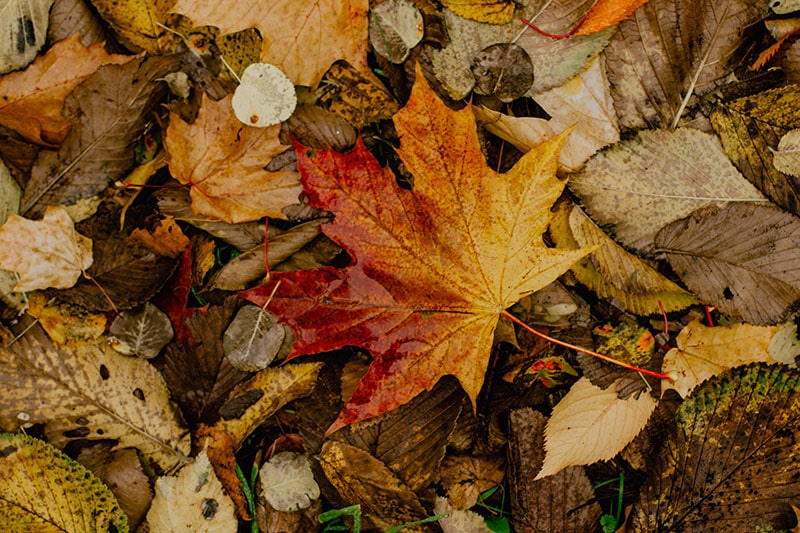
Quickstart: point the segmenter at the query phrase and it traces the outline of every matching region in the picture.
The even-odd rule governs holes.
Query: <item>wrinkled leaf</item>
[[[84,467],[45,442],[24,434],[0,434],[0,468],[3,472],[3,480],[0,484],[0,527],[8,531],[80,531],[87,532],[128,531],[128,521],[110,490]]]
[[[784,319],[792,305],[800,299],[800,249],[797,245],[800,240],[800,219],[771,205],[747,203],[733,203],[723,208],[709,207],[695,212],[691,216],[673,223],[661,230],[656,239],[657,248],[667,256],[671,266],[685,284],[703,300],[718,307],[722,312],[742,317],[746,321],[758,324],[774,324]]]
[[[41,221],[30,220],[11,214],[0,229],[0,268],[18,273],[19,281],[14,287],[14,292],[23,292],[51,287],[56,288],[65,288],[72,287],[84,271],[93,264],[92,240],[76,232],[73,222],[66,210],[60,206],[49,206]]]
[[[349,155],[298,147],[298,161],[312,205],[333,210],[337,216],[322,232],[344,246],[357,261],[344,270],[324,268],[313,271],[274,274],[270,283],[242,293],[245,298],[263,307],[277,280],[281,282],[268,308],[297,330],[297,341],[292,357],[353,345],[370,349],[375,360],[330,431],[377,415],[405,403],[449,373],[457,377],[475,405],[487,365],[498,312],[549,283],[585,254],[585,250],[557,251],[546,247],[541,237],[552,216],[549,209],[565,185],[554,174],[562,137],[548,142],[525,155],[511,171],[500,176],[488,167],[480,151],[473,116],[469,108],[454,112],[442,105],[419,73],[409,104],[394,117],[401,142],[398,152],[415,179],[414,192],[399,188],[391,171],[381,168],[360,142]]]
[[[647,253],[652,251],[654,239],[660,228],[706,205],[723,205],[727,202],[734,201],[763,199],[762,195],[742,177],[725,156],[717,139],[711,135],[687,128],[682,129],[643,131],[632,139],[620,142],[600,152],[589,160],[583,170],[570,178],[569,186],[580,199],[588,214],[601,226],[610,226],[616,240],[628,247]]]
[[[320,489],[314,478],[308,458],[303,454],[288,451],[276,454],[262,465],[259,472],[263,496],[275,510],[286,512],[292,512],[307,508],[320,496]]]
[[[800,372],[775,365],[756,364],[735,369],[707,381],[682,404],[675,416],[677,427],[668,434],[656,460],[649,465],[650,477],[640,490],[638,502],[633,507],[629,530],[636,532],[669,531],[704,532],[718,528],[723,524],[735,524],[735,529],[750,531],[789,528],[796,522],[787,504],[800,490],[800,452],[794,433],[800,413]]]
[[[656,402],[647,392],[621,401],[613,386],[604,390],[594,385],[585,376],[575,383],[554,409],[545,429],[545,459],[536,479],[540,479],[558,472],[567,466],[591,464],[598,461],[610,459],[622,450],[643,428],[656,406]]]
[[[170,155],[170,172],[182,183],[191,185],[192,208],[198,213],[233,223],[251,221],[266,216],[285,218],[281,210],[288,205],[297,203],[301,189],[296,172],[287,171],[271,172],[264,169],[271,159],[287,148],[277,139],[280,127],[258,128],[244,126],[233,116],[230,96],[216,102],[205,98],[195,124],[188,125],[172,112],[164,146]]]
[[[109,341],[115,350],[126,355],[138,355],[146,359],[150,359],[157,356],[165,345],[173,338],[173,330],[168,316],[150,302],[146,302],[142,308],[132,311],[124,311],[117,316],[111,325]]]
[[[75,439],[101,440],[117,439],[117,448],[135,447],[151,462],[168,472],[189,452],[189,436],[180,424],[176,408],[170,403],[168,391],[157,371],[143,359],[125,357],[111,350],[105,338],[92,343],[77,343],[71,348],[55,348],[40,327],[33,327],[13,345],[0,349],[0,378],[5,392],[0,398],[0,427],[11,432],[21,424],[18,413],[24,413],[26,423],[43,423],[50,442],[60,448]]]
[[[147,516],[147,523],[152,533],[168,533],[176,531],[199,531],[220,533],[237,531],[238,522],[234,513],[234,507],[218,479],[205,451],[203,451],[191,463],[180,470],[177,475],[172,477],[162,476],[155,481],[155,497]]]
[[[686,103],[692,95],[704,95],[724,81],[735,65],[735,51],[744,39],[744,29],[760,21],[766,13],[766,3],[750,0],[726,0],[685,4],[679,0],[651,0],[618,26],[619,30],[606,50],[607,70],[615,104],[622,128],[631,129],[674,127],[678,125]]]

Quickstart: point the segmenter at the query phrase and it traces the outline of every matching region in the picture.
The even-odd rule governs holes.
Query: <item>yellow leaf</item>
[[[173,176],[182,183],[191,185],[192,208],[195,212],[232,223],[256,220],[265,216],[285,219],[282,208],[298,202],[302,190],[297,172],[285,171],[271,172],[263,169],[271,159],[288,148],[278,140],[280,125],[264,128],[245,127],[235,116],[231,104],[231,95],[217,102],[205,98],[196,121],[190,125],[180,119],[176,113],[171,113],[170,124],[166,132],[165,147],[170,157],[169,167]]]
[[[675,381],[662,381],[662,390],[673,388],[684,398],[701,382],[730,368],[754,362],[776,362],[770,354],[769,347],[773,337],[783,328],[779,326],[757,326],[744,323],[726,327],[722,326],[708,327],[695,320],[684,327],[677,337],[677,348],[673,348],[666,354],[662,367],[663,372],[677,374]]]
[[[461,17],[479,22],[493,24],[507,24],[513,20],[515,9],[515,3],[510,0],[442,0],[443,5]]]
[[[117,531],[121,533],[128,531],[128,522],[113,493],[83,466],[43,441],[21,434],[0,434],[0,471],[4,472],[0,486],[0,527],[3,531],[20,532],[100,532]]]
[[[98,11],[102,17],[106,21],[116,30],[120,37],[135,49],[139,48],[154,54],[162,54],[171,48],[175,36],[167,32],[158,25],[164,23],[175,0],[93,0],[92,4]]]
[[[590,464],[599,461],[610,459],[622,450],[644,427],[656,406],[656,401],[647,393],[640,394],[638,398],[632,396],[626,400],[620,400],[613,385],[604,390],[594,385],[586,378],[580,378],[555,407],[545,429],[545,447],[546,453],[543,465],[536,479],[552,475],[569,466]]]
[[[49,205],[41,221],[34,221],[11,214],[6,222],[0,229],[0,268],[17,272],[20,278],[13,291],[22,292],[48,288],[68,288],[74,285],[82,273],[93,264],[91,240],[77,233],[72,220],[64,207]]]

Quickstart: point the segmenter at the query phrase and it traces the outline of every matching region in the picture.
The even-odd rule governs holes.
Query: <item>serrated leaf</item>
[[[656,406],[656,402],[647,392],[621,401],[613,385],[604,390],[594,385],[585,377],[577,381],[555,407],[545,430],[545,446],[546,454],[543,465],[535,479],[540,479],[558,472],[567,466],[591,464],[598,461],[610,459],[622,450],[643,428]]]
[[[3,479],[0,483],[0,527],[8,531],[63,531],[100,532],[116,531],[123,533],[128,531],[128,520],[110,490],[84,467],[53,447],[42,441],[23,434],[0,434],[0,468],[3,472]]]
[[[642,131],[634,138],[620,142],[600,152],[590,159],[582,171],[570,178],[569,186],[579,197],[588,214],[602,227],[610,226],[617,242],[644,253],[651,253],[656,234],[662,226],[686,216],[703,206],[724,204],[731,201],[752,200],[763,200],[763,196],[736,170],[722,151],[719,141],[711,135],[693,129],[682,128],[675,130],[658,130]]]
[[[163,347],[173,338],[173,330],[168,316],[150,302],[146,302],[143,307],[134,311],[124,311],[117,316],[111,325],[109,341],[115,350],[126,355],[138,355],[146,359],[150,359],[158,355]]]
[[[800,372],[777,365],[755,364],[734,369],[707,381],[682,403],[675,416],[676,428],[670,429],[656,460],[647,465],[651,474],[639,493],[639,498],[632,511],[629,530],[635,532],[669,531],[700,532],[715,530],[735,524],[735,530],[750,531],[779,529],[795,521],[787,502],[795,498],[800,488],[800,446],[794,435],[800,415]]]
[[[61,448],[74,439],[100,440],[117,439],[117,448],[135,447],[152,463],[166,472],[174,468],[189,451],[189,434],[180,424],[178,414],[169,399],[169,393],[157,371],[144,360],[125,357],[113,351],[103,337],[94,343],[76,343],[72,348],[55,348],[40,327],[34,327],[10,346],[0,348],[0,380],[5,392],[0,398],[0,427],[8,431],[14,430],[23,422],[44,424],[50,442]]]
[[[746,321],[758,324],[774,324],[785,318],[790,309],[800,298],[800,249],[797,245],[800,240],[800,219],[771,205],[747,203],[734,203],[722,208],[710,207],[701,210],[662,229],[655,240],[658,250],[666,255],[672,267],[686,285],[703,300],[718,307],[721,311],[741,317]]]
[[[789,174],[796,177],[800,177],[800,129],[794,129],[785,134],[781,139],[774,153],[773,164],[778,171]]]

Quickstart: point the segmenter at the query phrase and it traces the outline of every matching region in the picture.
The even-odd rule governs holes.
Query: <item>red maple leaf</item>
[[[474,118],[469,108],[453,112],[437,99],[418,70],[410,101],[393,119],[402,144],[397,152],[415,178],[413,192],[399,187],[391,171],[381,167],[360,141],[352,152],[344,154],[295,146],[303,185],[312,205],[334,212],[336,220],[322,227],[325,234],[347,250],[353,263],[343,270],[330,268],[275,274],[269,284],[240,293],[244,298],[263,306],[279,280],[280,284],[267,308],[296,330],[297,340],[291,358],[353,345],[369,349],[375,359],[328,433],[351,423],[373,417],[405,403],[449,374],[456,376],[474,404],[484,378],[499,313],[522,297],[550,283],[588,251],[549,249],[541,239],[552,217],[550,208],[565,186],[554,174],[563,137],[543,144],[525,155],[507,174],[499,174],[488,168],[479,147]]]

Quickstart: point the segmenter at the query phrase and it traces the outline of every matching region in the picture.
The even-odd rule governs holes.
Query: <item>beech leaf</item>
[[[51,287],[56,288],[65,288],[72,287],[84,271],[92,265],[92,241],[76,232],[73,222],[65,208],[60,206],[48,206],[42,221],[33,221],[11,214],[6,222],[0,229],[0,268],[17,272],[20,280],[14,287],[14,292],[23,292]]]
[[[620,142],[598,153],[587,162],[583,170],[570,178],[569,186],[581,200],[588,214],[601,226],[610,226],[617,241],[640,252],[652,253],[653,241],[660,228],[706,205],[723,205],[727,202],[746,200],[766,200],[734,167],[722,151],[719,141],[712,135],[688,128],[681,128],[676,130],[660,130],[642,131],[634,138]]]
[[[639,490],[639,499],[632,510],[629,531],[638,532],[667,531],[703,532],[720,529],[721,524],[734,525],[738,531],[768,531],[786,527],[783,519],[790,511],[788,504],[800,490],[800,447],[794,435],[800,413],[800,372],[777,365],[767,365],[762,363],[737,368],[707,381],[682,403],[675,416],[676,427],[669,430],[656,459],[648,464],[649,478]]]
[[[656,401],[646,393],[622,401],[618,396],[615,387],[611,386],[604,390],[594,385],[585,377],[577,381],[555,407],[545,429],[545,459],[536,479],[540,479],[558,472],[567,466],[591,464],[598,461],[611,459],[625,447],[644,427],[656,406]]]
[[[0,484],[0,527],[8,531],[128,531],[128,520],[110,490],[84,467],[52,446],[28,435],[0,433],[0,468],[3,472],[3,480]]]
[[[800,129],[794,129],[787,133],[782,137],[774,154],[773,163],[776,169],[784,173],[790,174],[796,177],[800,177]]]
[[[309,272],[275,273],[270,283],[241,293],[245,298],[263,307],[279,279],[280,283],[268,308],[296,330],[297,341],[292,357],[353,345],[370,349],[375,359],[330,431],[372,417],[403,404],[424,390],[430,390],[443,375],[455,374],[474,404],[483,381],[499,312],[553,281],[589,250],[560,251],[547,247],[541,238],[552,217],[550,208],[565,186],[554,174],[563,135],[530,151],[507,174],[499,174],[488,168],[479,148],[474,118],[469,108],[455,112],[442,105],[419,72],[410,101],[393,119],[402,144],[397,152],[416,179],[413,192],[400,188],[390,170],[381,167],[360,141],[348,155],[297,146],[299,168],[312,205],[335,212],[334,222],[322,226],[323,232],[345,248],[355,260],[347,269],[323,268]]]
[[[298,203],[301,190],[297,174],[290,171],[271,172],[264,169],[271,159],[288,148],[278,140],[280,125],[264,128],[245,126],[235,117],[229,96],[219,101],[205,99],[195,122],[190,125],[180,119],[176,113],[170,113],[170,124],[166,132],[165,147],[170,156],[170,170],[173,176],[182,183],[191,185],[192,208],[198,213],[232,223],[251,221],[266,216],[285,219],[282,209],[288,205]]]
[[[790,309],[800,298],[800,249],[797,245],[800,240],[800,219],[771,205],[747,203],[734,203],[722,208],[707,207],[662,229],[656,240],[659,251],[666,254],[671,266],[689,288],[703,300],[718,307],[722,312],[742,317],[745,321],[760,324],[774,324],[785,318]]]

